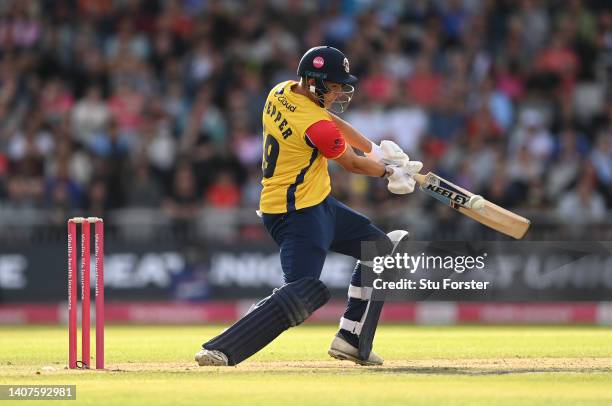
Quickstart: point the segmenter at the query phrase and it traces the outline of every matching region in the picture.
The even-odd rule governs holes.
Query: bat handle
[[[417,183],[417,184],[422,185],[426,182],[426,175],[420,174],[414,174],[413,177]]]

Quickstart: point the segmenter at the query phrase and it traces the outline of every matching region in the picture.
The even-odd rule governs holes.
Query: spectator
[[[59,123],[70,111],[74,103],[74,99],[71,93],[66,87],[64,82],[59,79],[53,79],[44,86],[40,95],[39,104],[45,119],[53,123]]]
[[[59,163],[55,177],[48,180],[45,186],[45,198],[46,206],[50,211],[50,219],[53,224],[62,224],[70,213],[83,206],[83,194],[82,190],[76,182],[69,177],[68,161],[63,161]]]
[[[224,171],[217,174],[217,178],[208,188],[206,191],[206,202],[213,207],[218,208],[233,208],[238,206],[241,200],[240,191],[233,179],[230,173]]]
[[[545,126],[544,119],[541,112],[531,109],[529,109],[522,112],[520,119],[519,126],[512,135],[510,140],[509,151],[512,156],[516,156],[521,149],[526,148],[528,152],[536,159],[543,160],[549,157],[553,151],[554,146],[552,136]]]
[[[562,197],[563,192],[569,188],[572,182],[579,177],[582,165],[582,156],[579,144],[578,135],[571,129],[565,129],[561,135],[558,145],[558,150],[549,170],[546,183],[546,188],[548,197],[552,202]]]
[[[412,100],[420,105],[427,107],[431,107],[438,98],[442,89],[443,82],[443,78],[432,70],[430,61],[425,57],[419,57],[415,63],[415,67],[406,84],[406,90]]]
[[[457,99],[451,92],[449,88],[446,95],[440,97],[435,104],[431,111],[430,120],[430,126],[429,130],[432,136],[441,140],[445,143],[451,142],[455,138],[459,137],[464,132],[466,120],[465,111],[465,106],[461,99]]]
[[[161,203],[162,193],[159,186],[151,176],[151,172],[150,169],[145,161],[141,161],[134,165],[133,173],[130,181],[126,183],[126,188],[125,192],[126,198],[126,204],[130,207],[141,207],[152,208],[159,207],[160,203]]]
[[[587,224],[602,221],[605,216],[605,204],[601,195],[597,193],[594,189],[592,180],[586,178],[581,180],[576,188],[563,196],[558,204],[557,211],[559,217],[564,223],[579,224]]]
[[[126,83],[120,82],[114,90],[109,102],[109,107],[114,119],[117,123],[121,132],[129,133],[137,131],[142,124],[143,119],[142,115],[145,101],[143,96],[134,90]]]
[[[191,165],[184,163],[179,165],[175,171],[173,186],[170,195],[166,199],[164,203],[164,210],[170,217],[180,223],[185,223],[189,220],[193,219],[197,214],[201,207],[201,200],[198,193],[196,182]]]
[[[402,100],[400,95],[400,101],[384,116],[388,127],[388,133],[398,144],[401,147],[410,154],[415,154],[419,152],[421,142],[429,126],[429,119],[426,111],[420,106],[411,102],[406,95]]]
[[[518,21],[520,24],[522,37],[521,42],[526,52],[526,56],[530,58],[543,48],[548,37],[550,28],[550,15],[545,8],[543,4],[532,0],[520,0],[520,10],[518,13]]]
[[[373,61],[371,65],[371,70],[367,76],[361,80],[360,88],[365,94],[365,96],[376,102],[386,104],[390,102],[394,95],[396,84],[389,75],[385,74],[382,68],[381,63],[377,61]]]
[[[612,188],[612,128],[601,132],[596,140],[595,147],[591,154],[591,161],[594,167],[598,177],[606,186]]]
[[[550,46],[543,51],[539,56],[536,63],[538,68],[543,72],[555,75],[560,79],[564,90],[568,92],[572,90],[579,66],[579,62],[575,53],[568,44],[563,32],[557,32],[552,37]]]
[[[110,205],[109,203],[108,188],[104,180],[100,179],[94,179],[90,185],[87,194],[87,201],[85,205],[86,210],[89,215],[96,217],[104,218]]]
[[[75,138],[80,142],[86,145],[90,144],[94,135],[103,131],[110,119],[110,113],[108,108],[102,98],[102,93],[100,87],[93,86],[87,89],[85,97],[77,102],[72,112],[72,126]]]

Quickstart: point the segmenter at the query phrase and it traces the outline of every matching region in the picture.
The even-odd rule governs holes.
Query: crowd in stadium
[[[345,0],[341,1],[101,0],[11,0],[0,2],[0,208],[47,208],[49,222],[63,223],[69,214],[82,212],[103,217],[111,209],[129,207],[160,207],[173,219],[193,218],[203,206],[257,208],[261,176],[261,110],[268,91],[277,82],[293,79],[300,56],[311,47],[327,43],[344,51],[350,59],[351,72],[360,78],[355,97],[344,117],[373,140],[391,139],[433,171],[510,209],[542,209],[577,222],[602,221],[612,205],[612,11],[606,1],[489,1],[485,0],[407,1]],[[332,181],[340,199],[356,207],[407,204],[387,193],[384,182],[351,175],[332,165]]]

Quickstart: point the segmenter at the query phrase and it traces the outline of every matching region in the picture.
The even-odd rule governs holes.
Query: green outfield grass
[[[63,402],[69,404],[138,405],[177,404],[220,405],[305,405],[472,404],[520,405],[527,404],[612,404],[612,329],[600,327],[440,327],[383,326],[378,333],[375,348],[386,360],[383,367],[361,367],[335,361],[327,356],[326,351],[336,327],[307,325],[289,331],[260,353],[237,367],[215,368],[198,367],[192,359],[201,342],[220,331],[221,326],[193,327],[107,326],[106,371],[74,371],[65,369],[67,354],[67,330],[62,327],[0,327],[0,384],[77,384],[77,402]]]

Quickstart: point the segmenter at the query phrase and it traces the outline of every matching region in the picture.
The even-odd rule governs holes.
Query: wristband
[[[375,161],[379,161],[383,158],[381,147],[376,144],[370,141],[371,143],[371,150],[369,153],[365,153],[365,156],[370,159]]]
[[[393,174],[393,170],[390,167],[386,166],[384,168],[384,172],[380,177],[385,179],[392,175]]]

